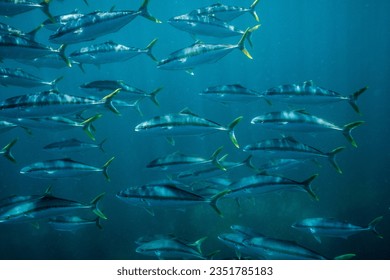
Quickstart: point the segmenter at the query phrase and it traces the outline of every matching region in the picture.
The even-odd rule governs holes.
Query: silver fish
[[[108,173],[108,168],[112,162],[116,157],[112,157],[100,168],[92,166],[66,158],[62,159],[49,160],[40,162],[37,162],[24,167],[20,171],[20,173],[34,178],[48,179],[52,179],[74,177],[78,177],[91,174],[97,172],[102,172],[106,179],[110,181]]]
[[[185,243],[180,240],[176,238],[161,238],[163,239],[150,240],[152,241],[142,243],[141,245],[136,248],[136,252],[142,254],[156,257],[159,259],[207,259],[211,256],[203,256],[201,249],[201,243],[207,238],[202,238],[193,243]]]
[[[125,96],[121,95],[125,99],[129,98],[132,99],[141,99],[146,97],[150,99],[155,105],[159,106],[159,102],[156,98],[157,94],[162,90],[162,87],[156,89],[149,93],[141,89],[136,88],[131,86],[127,84],[121,80],[99,80],[87,83],[81,85],[80,88],[86,91],[91,91],[99,93],[103,92],[108,93],[113,91],[117,89],[121,89],[121,93],[125,93]]]
[[[100,218],[99,216],[92,220],[91,219],[87,219],[77,216],[57,216],[59,217],[50,218],[48,222],[49,225],[54,229],[58,231],[74,232],[81,229],[88,227],[92,225],[96,226],[100,229],[104,229],[103,228],[100,222]]]
[[[40,25],[31,31],[27,33],[24,32],[9,25],[0,22],[0,35],[11,35],[19,37],[25,37],[29,39],[30,40],[35,41],[35,36],[37,32],[38,31],[39,31],[42,26]]]
[[[178,152],[175,152],[166,156],[160,157],[155,159],[148,163],[146,167],[150,169],[160,169],[165,171],[180,172],[190,169],[198,168],[202,166],[209,165],[214,165],[218,168],[225,170],[219,161],[218,156],[222,150],[222,147],[220,147],[212,154],[210,158],[203,158],[198,156],[186,155],[182,154]]]
[[[199,35],[215,37],[220,37],[224,38],[227,37],[242,36],[245,31],[239,29],[234,26],[222,21],[217,18],[213,16],[203,15],[199,15],[183,14],[185,15],[176,16],[168,20],[168,23],[174,27],[189,33],[193,35]],[[247,38],[251,46],[252,45],[250,37],[250,33]]]
[[[226,127],[215,122],[201,117],[186,109],[177,114],[169,114],[155,117],[147,121],[142,122],[135,127],[135,131],[140,132],[145,132],[167,136],[188,135],[198,135],[220,131],[224,131],[228,133],[232,143],[238,148],[239,146],[234,131],[235,126],[241,121],[242,117],[239,117],[234,120]]]
[[[210,198],[201,196],[186,189],[189,189],[189,187],[179,182],[170,180],[171,181],[161,181],[140,186],[128,188],[117,193],[117,198],[129,204],[145,208],[150,214],[155,215],[151,208],[156,207],[171,207],[176,208],[191,205],[206,203],[210,205],[221,217],[222,213],[217,206],[217,201],[222,197],[228,193],[228,191],[223,191]]]
[[[299,182],[286,178],[279,176],[275,176],[259,174],[252,176],[244,177],[237,181],[232,183],[229,187],[230,192],[224,198],[237,198],[261,194],[278,191],[295,191],[295,190],[307,192],[310,196],[316,200],[318,200],[317,195],[313,191],[311,187],[311,182],[319,175],[316,174],[301,182]]]
[[[321,236],[342,238],[346,239],[351,236],[365,231],[371,231],[375,233],[378,237],[383,238],[380,234],[376,229],[376,227],[383,218],[383,216],[380,216],[371,221],[366,227],[356,225],[343,221],[333,218],[307,218],[297,222],[292,225],[293,228],[302,231],[311,233],[316,240],[321,243]]]
[[[78,51],[76,51],[70,54],[69,57],[71,61],[75,61],[81,65],[86,64],[91,64],[98,65],[110,63],[121,62],[131,59],[141,54],[145,54],[150,57],[154,62],[156,59],[152,53],[152,48],[158,39],[154,39],[146,48],[142,49],[133,47],[129,47],[124,45],[118,44],[112,41],[108,41],[104,43],[92,45],[88,47],[83,47]]]
[[[254,0],[250,7],[246,8],[244,7],[234,6],[230,6],[219,3],[214,4],[209,6],[193,10],[190,14],[193,15],[203,15],[214,16],[222,20],[226,21],[230,21],[244,14],[249,13],[254,17],[256,21],[259,21],[259,18],[255,10],[256,5],[258,4],[260,0]]]
[[[144,0],[144,1],[140,8],[136,11],[129,11],[131,10],[102,12],[99,11],[83,15],[83,16],[73,20],[71,20],[57,30],[54,34],[49,37],[49,40],[54,43],[65,44],[70,44],[93,40],[101,36],[115,32],[119,30],[133,20],[138,16],[142,16],[154,22],[160,23],[161,22],[149,14],[147,7],[149,0]]]
[[[58,49],[54,49],[48,46],[41,44],[30,38],[22,36],[8,34],[6,35],[0,35],[0,60],[5,59],[28,60],[32,60],[39,57],[51,54],[58,54],[70,68],[71,64],[65,54],[66,45],[61,45]]]
[[[65,140],[51,143],[44,146],[43,148],[45,151],[54,152],[77,152],[84,151],[90,149],[94,149],[98,148],[99,149],[103,152],[105,152],[103,146],[106,141],[106,139],[105,139],[100,143],[99,144],[84,142],[79,140],[75,138]]]
[[[16,118],[12,120],[23,128],[26,129],[29,134],[31,134],[30,129],[45,129],[58,131],[59,130],[69,129],[74,127],[78,127],[82,128],[89,138],[95,141],[93,122],[102,117],[102,114],[97,114],[87,119],[83,120],[65,117],[66,116],[53,116],[37,118]]]
[[[324,158],[328,159],[331,165],[336,169],[338,173],[342,173],[342,171],[338,165],[335,158],[338,153],[345,149],[345,147],[339,147],[327,153],[321,151],[315,148],[305,144],[298,141],[292,137],[284,137],[280,139],[270,139],[257,142],[257,143],[248,145],[243,148],[244,151],[262,157],[274,158],[283,159],[309,159]]]
[[[356,102],[360,95],[367,90],[368,87],[364,87],[360,89],[354,93],[348,96],[344,96],[334,91],[322,88],[314,85],[312,81],[307,81],[301,84],[289,84],[271,88],[262,93],[263,97],[268,100],[276,100],[289,103],[296,104],[324,104],[338,102],[343,101],[347,101],[357,113],[361,113],[359,109]]]
[[[192,69],[195,67],[203,64],[214,63],[218,61],[234,50],[237,49],[241,50],[249,59],[253,59],[249,53],[245,48],[244,43],[246,39],[250,33],[257,29],[258,25],[257,27],[252,29],[248,28],[243,35],[240,40],[236,45],[212,44],[207,44],[198,42],[188,47],[179,50],[170,54],[167,58],[163,59],[157,63],[157,68],[161,69],[170,70],[185,70],[192,75],[193,75]]]
[[[296,242],[279,239],[263,236],[258,236],[248,239],[243,242],[246,247],[246,249],[259,256],[265,259],[272,260],[325,260],[329,258],[327,258],[310,249],[309,249],[298,244]],[[334,258],[339,260],[343,259],[349,259],[353,258],[356,254],[346,254]]]
[[[52,196],[51,194],[46,194],[37,198],[15,202],[12,206],[10,206],[4,211],[0,213],[0,223],[9,223],[30,222],[38,220],[50,218],[58,216],[70,214],[80,210],[89,209],[95,214],[103,219],[107,219],[107,217],[102,213],[98,207],[98,203],[104,195],[104,192],[95,198],[88,204],[86,204],[62,198]]]
[[[306,132],[316,132],[337,131],[341,131],[345,138],[350,142],[352,146],[357,147],[357,145],[350,132],[355,128],[363,124],[365,122],[361,121],[353,122],[345,125],[342,127],[336,125],[323,119],[310,114],[303,110],[293,110],[291,111],[285,111],[273,112],[260,116],[258,116],[252,119],[251,123],[261,125],[266,128],[277,130],[289,131]]]
[[[27,72],[19,68],[13,69],[15,68],[0,68],[0,84],[4,86],[11,86],[24,87],[28,88],[35,87],[49,86],[53,89],[57,89],[57,83],[63,79],[62,76],[52,81],[46,81]]]
[[[0,3],[0,15],[7,16],[13,16],[27,12],[36,9],[41,9],[43,13],[45,13],[48,17],[52,19],[52,17],[49,11],[49,6],[50,0],[43,0],[42,2],[38,3],[33,1],[23,0],[1,0]]]
[[[120,91],[119,89],[101,99],[95,99],[82,97],[61,93],[54,90],[35,93],[11,97],[1,102],[0,103],[0,116],[8,118],[33,118],[57,116],[74,114],[89,108],[99,106],[105,106],[114,112],[119,113],[112,103],[112,98]]]
[[[223,103],[238,102],[243,103],[252,102],[258,100],[262,97],[259,92],[254,90],[248,89],[239,84],[233,84],[229,85],[225,85],[215,86],[209,87],[199,93],[199,95],[210,99],[216,101]]]

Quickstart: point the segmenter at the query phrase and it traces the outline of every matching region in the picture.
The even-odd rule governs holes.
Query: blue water
[[[21,168],[33,162],[61,157],[43,151],[42,147],[52,142],[72,137],[85,141],[90,141],[81,129],[64,130],[32,130],[32,136],[19,128],[0,135],[0,146],[17,137],[18,141],[13,150],[17,163],[13,164],[0,157],[0,196],[40,194],[51,184],[53,188],[53,195],[87,203],[102,192],[107,193],[99,206],[109,219],[102,221],[103,230],[90,226],[75,232],[54,231],[45,221],[39,221],[39,226],[28,223],[14,224],[0,224],[0,259],[149,259],[154,258],[136,253],[134,241],[141,236],[157,234],[174,234],[191,242],[207,235],[203,248],[204,253],[220,250],[217,259],[235,258],[235,252],[217,240],[217,235],[230,231],[230,225],[239,224],[251,227],[267,236],[296,242],[329,258],[348,253],[356,253],[356,259],[390,259],[390,231],[388,209],[390,205],[389,158],[390,152],[388,141],[390,133],[388,106],[390,86],[390,36],[389,1],[276,0],[260,2],[257,9],[262,26],[252,36],[253,48],[247,47],[254,60],[249,60],[237,49],[217,63],[196,67],[194,77],[183,71],[168,71],[157,69],[153,61],[142,55],[126,62],[101,65],[84,65],[85,74],[77,67],[58,69],[36,68],[5,59],[1,67],[19,67],[48,81],[64,75],[58,86],[61,92],[77,95],[83,95],[79,88],[80,84],[101,79],[123,80],[133,86],[149,91],[163,87],[158,97],[160,108],[145,98],[141,103],[142,115],[130,108],[120,108],[121,117],[103,109],[103,117],[95,122],[97,143],[106,138],[105,153],[95,150],[66,155],[73,159],[99,167],[114,155],[115,159],[109,170],[111,181],[107,182],[100,173],[74,179],[44,180],[27,177],[19,174]],[[312,185],[320,200],[316,202],[303,192],[272,193],[241,201],[240,206],[233,200],[221,200],[218,205],[225,217],[219,217],[207,204],[191,206],[181,210],[157,208],[153,217],[142,208],[125,204],[114,196],[117,192],[128,187],[145,184],[154,180],[165,179],[167,174],[147,170],[144,166],[153,159],[176,151],[207,157],[218,147],[223,146],[229,160],[241,161],[248,155],[233,146],[226,134],[220,133],[202,136],[176,138],[176,145],[172,146],[162,137],[133,132],[137,124],[154,116],[177,112],[187,107],[195,113],[225,125],[240,115],[244,118],[235,131],[241,146],[265,139],[279,137],[281,133],[250,125],[252,117],[272,111],[304,108],[311,113],[340,125],[363,119],[366,123],[352,132],[359,148],[353,148],[339,132],[313,134],[291,133],[297,139],[325,151],[341,146],[347,147],[337,158],[344,174],[340,175],[325,161],[306,164],[302,167],[284,172],[284,176],[300,181],[319,173]],[[198,93],[208,86],[239,83],[246,87],[262,91],[268,88],[289,83],[299,83],[312,79],[317,85],[348,95],[364,86],[370,87],[357,101],[362,115],[356,114],[348,104],[343,102],[320,106],[289,106],[280,102],[270,106],[262,100],[247,104],[221,104],[199,97]],[[67,54],[86,46],[111,40],[125,45],[143,48],[152,40],[159,38],[153,52],[158,59],[166,58],[171,52],[190,45],[194,42],[190,35],[174,28],[165,22],[170,18],[213,3],[208,0],[159,1],[150,0],[150,13],[165,23],[158,24],[139,17],[117,32],[86,42],[67,46]],[[309,234],[296,231],[289,226],[296,221],[308,217],[333,217],[363,226],[382,214],[385,218],[376,228],[385,237],[381,239],[370,232],[360,233],[347,239],[323,238],[322,243],[317,243]],[[71,12],[76,8],[85,13],[96,10],[123,9],[137,10],[142,1],[91,1],[89,6],[79,1],[52,1],[50,9],[53,15]],[[47,18],[39,11],[32,11],[12,18],[1,17],[1,21],[25,31],[31,30]],[[12,96],[34,92],[35,88],[1,87],[1,100]],[[231,22],[242,29],[257,24],[253,17],[247,14]],[[237,44],[238,37],[224,39],[200,37],[203,42],[212,43]],[[37,41],[47,44],[51,32],[43,28],[37,35]],[[253,173],[244,168],[231,174],[233,181]],[[250,0],[241,1],[225,0],[223,4],[249,6]],[[261,159],[256,159],[257,164],[263,163]]]

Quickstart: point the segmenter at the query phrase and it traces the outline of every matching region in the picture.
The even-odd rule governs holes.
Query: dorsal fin
[[[302,83],[304,84],[302,85],[307,86],[313,86],[314,84],[313,80],[309,80]]]
[[[285,139],[291,142],[298,143],[300,143],[292,136],[283,136],[283,139]]]
[[[309,115],[311,114],[309,113],[304,109],[298,109],[293,111],[299,113]]]
[[[234,84],[230,85],[232,86],[244,89],[246,88],[240,84]]]
[[[187,106],[186,108],[185,108],[179,112],[181,114],[185,114],[194,116],[198,117],[200,117],[191,111],[190,110]]]

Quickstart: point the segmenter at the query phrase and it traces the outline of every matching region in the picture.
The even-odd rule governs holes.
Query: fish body
[[[70,59],[67,59],[67,61],[63,61],[65,60],[57,53],[53,53],[46,55],[34,58],[35,59],[22,59],[18,60],[18,62],[38,68],[60,69],[66,68],[70,66],[77,65],[80,67],[79,63]]]
[[[245,103],[254,101],[258,100],[261,96],[259,92],[246,88],[239,84],[232,84],[230,85],[224,85],[209,87],[202,91],[199,95],[210,99],[216,101],[223,103],[237,102],[238,103]]]
[[[197,241],[198,245],[187,244],[181,241],[176,238],[163,238],[159,239],[153,240],[143,243],[136,248],[136,252],[145,255],[156,257],[159,259],[206,259],[206,257],[202,255],[202,253],[200,250],[200,243],[202,240]]]
[[[236,254],[240,260],[242,254],[247,255],[253,256],[253,254],[252,250],[248,249],[246,245],[245,246],[245,242],[249,237],[245,234],[237,232],[233,233],[225,233],[218,235],[218,239],[227,246],[232,249],[235,250]]]
[[[205,15],[195,15],[186,14],[174,17],[168,20],[169,24],[176,28],[194,35],[199,35],[224,38],[226,37],[241,36],[246,32],[239,29],[234,26],[229,24],[214,17]]]
[[[219,19],[225,21],[230,21],[236,18],[245,14],[249,13],[258,21],[260,21],[255,10],[256,5],[259,3],[259,0],[255,0],[250,7],[244,7],[224,5],[225,4],[218,3],[208,6],[193,10],[189,15],[199,15],[214,16]]]
[[[357,145],[351,134],[351,130],[359,126],[365,122],[359,121],[347,124],[341,127],[321,118],[310,114],[303,110],[293,110],[291,111],[285,111],[271,112],[264,115],[258,116],[252,119],[250,123],[260,125],[266,128],[277,130],[287,131],[306,132],[319,132],[340,131],[355,148]]]
[[[284,137],[282,138],[270,139],[257,142],[257,143],[248,145],[243,148],[244,151],[260,157],[283,159],[303,160],[310,159],[324,158],[328,159],[332,166],[340,173],[342,172],[340,168],[335,160],[335,156],[345,148],[343,147],[337,148],[330,152],[326,153],[319,150],[313,147],[298,141],[292,137]]]
[[[248,250],[253,254],[260,256],[265,259],[272,260],[323,260],[328,259],[323,256],[317,253],[294,242],[262,236],[259,236],[247,239],[243,242]]]
[[[346,239],[353,235],[363,232],[368,231],[374,232],[377,236],[382,237],[376,230],[376,226],[383,218],[382,216],[376,218],[366,226],[362,226],[356,225],[343,221],[333,218],[310,218],[304,219],[293,224],[292,227],[298,230],[306,232],[311,233],[317,241],[321,242],[320,236],[321,237],[323,236],[328,237],[342,238]]]
[[[66,199],[53,196],[47,193],[46,195],[36,198],[16,202],[5,211],[0,212],[0,223],[9,223],[30,222],[38,220],[45,219],[57,216],[66,215],[81,210],[88,209],[92,211],[101,218],[107,219],[103,213],[98,208],[98,202],[100,201],[104,194],[102,194],[93,199],[90,204],[86,204]]]
[[[59,28],[54,34],[50,36],[49,40],[54,43],[65,44],[70,44],[94,40],[95,39],[101,36],[115,32],[119,30],[133,20],[138,16],[142,16],[156,22],[160,22],[150,15],[147,10],[147,6],[150,0],[145,0],[138,11],[115,11],[103,12],[99,11],[86,14],[76,19],[70,20],[64,25]]]
[[[75,96],[59,92],[55,90],[47,91],[11,97],[1,102],[0,103],[0,116],[11,118],[35,118],[57,116],[74,114],[89,108],[96,106],[105,106],[116,111],[112,104],[111,99],[118,91],[115,92],[111,95],[107,96],[102,99],[95,99]]]
[[[0,22],[0,35],[8,35],[20,37],[25,37],[30,40],[34,41],[36,33],[40,28],[40,26],[27,33],[24,32],[9,25]]]
[[[307,192],[310,196],[317,200],[318,198],[311,188],[311,183],[318,175],[316,174],[301,182],[299,182],[286,178],[279,176],[275,176],[259,174],[251,176],[244,177],[237,181],[232,183],[229,187],[230,193],[226,194],[225,198],[233,198],[256,195],[263,194],[271,192],[280,191],[303,191]]]
[[[52,88],[56,88],[57,83],[63,78],[61,77],[52,81],[45,81],[40,78],[26,72],[19,68],[15,69],[11,68],[0,68],[0,84],[4,86],[14,86],[30,88],[31,87],[37,87],[48,86]]]
[[[46,20],[42,23],[44,27],[52,31],[56,31],[61,27],[68,23],[70,21],[76,20],[85,15],[81,13],[76,9],[73,12],[66,14],[55,16],[51,19],[48,19]]]
[[[307,81],[301,84],[291,84],[283,85],[271,88],[262,93],[265,99],[274,100],[280,101],[293,104],[322,104],[333,103],[343,101],[347,101],[353,108],[356,112],[360,112],[356,102],[359,96],[365,91],[366,91],[367,87],[360,89],[352,95],[348,96],[344,96],[332,90],[327,89],[314,85],[312,81]]]
[[[216,166],[220,165],[217,158],[223,148],[218,148],[209,159],[197,156],[187,155],[180,153],[176,152],[162,157],[157,158],[148,163],[146,167],[152,169],[160,169],[166,171],[181,172],[189,169],[198,168],[202,166],[215,164]]]
[[[79,140],[75,138],[70,138],[72,139],[69,139],[57,142],[54,142],[44,146],[43,148],[45,151],[56,152],[80,152],[85,151],[89,149],[97,149],[97,148],[103,151],[104,153],[103,145],[106,141],[104,139],[100,144],[90,143],[82,141]]]
[[[246,39],[252,32],[258,28],[258,26],[255,28],[248,28],[243,35],[237,45],[215,44],[207,44],[198,42],[188,47],[181,49],[170,54],[167,58],[163,59],[157,63],[157,68],[161,69],[170,70],[186,70],[193,74],[191,70],[197,66],[205,64],[214,63],[218,61],[234,50],[237,49],[241,50],[248,58],[252,59],[249,53],[245,48],[244,43]]]
[[[210,198],[204,197],[187,190],[189,187],[177,181],[170,180],[168,181],[161,181],[140,186],[128,188],[117,193],[117,198],[132,205],[143,207],[146,209],[153,207],[170,207],[177,208],[185,206],[207,203],[220,215],[222,215],[216,204],[220,197],[226,195],[226,192],[222,192]]]
[[[0,15],[5,16],[13,16],[27,12],[36,9],[41,9],[45,14],[50,15],[48,8],[49,4],[49,1],[43,1],[39,3],[33,1],[23,0],[1,0],[0,3]]]
[[[109,166],[114,158],[114,157],[107,161],[105,165],[101,168],[96,167],[84,164],[85,163],[78,162],[68,158],[60,159],[50,160],[39,162],[34,163],[24,167],[20,171],[20,173],[34,178],[49,179],[53,179],[74,177],[78,177],[91,174],[97,172],[102,172],[108,181],[109,177],[107,171]]]
[[[234,128],[240,121],[242,117],[236,119],[226,127],[215,122],[201,117],[187,110],[183,110],[177,114],[169,114],[152,118],[139,124],[135,128],[135,132],[147,132],[153,134],[169,136],[188,135],[200,135],[220,131],[224,131],[228,133],[233,144],[238,148],[238,144],[234,134]]]
[[[137,56],[141,54],[145,54],[149,56],[154,60],[154,57],[151,52],[151,45],[143,49],[133,47],[129,47],[124,45],[118,44],[112,41],[107,41],[107,42],[100,44],[93,45],[88,47],[84,47],[79,50],[74,52],[69,56],[72,61],[75,61],[80,64],[93,64],[97,65],[110,63],[121,62],[128,60]],[[153,47],[154,41],[152,45]]]
[[[65,45],[60,46],[58,49],[54,49],[48,46],[39,43],[29,37],[14,35],[6,34],[8,35],[0,35],[0,59],[8,59],[27,60],[31,60],[43,56],[51,54],[58,54],[64,61],[68,65],[70,64],[68,60],[65,55]]]
[[[159,103],[156,98],[157,94],[163,89],[161,87],[154,90],[150,93],[138,88],[129,85],[123,81],[119,80],[98,80],[93,82],[85,83],[79,87],[84,90],[89,92],[91,91],[95,93],[108,93],[113,91],[117,89],[120,89],[123,98],[128,99],[134,99],[138,100],[144,98],[148,98],[155,104],[159,107]]]
[[[92,219],[87,219],[77,216],[57,216],[59,217],[54,217],[49,219],[48,224],[54,229],[58,231],[73,232],[77,231],[81,229],[86,228],[93,226],[97,226],[99,229],[103,229],[100,223],[100,217],[96,217],[95,219],[91,220]]]

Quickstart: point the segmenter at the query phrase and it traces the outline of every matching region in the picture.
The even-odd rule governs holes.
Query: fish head
[[[245,245],[243,243],[247,238],[248,237],[240,233],[226,233],[224,234],[220,234],[218,237],[218,239],[224,243],[226,245],[230,247],[239,248]]]
[[[136,132],[147,131],[149,127],[149,122],[143,122],[139,124],[135,127],[135,130]]]

